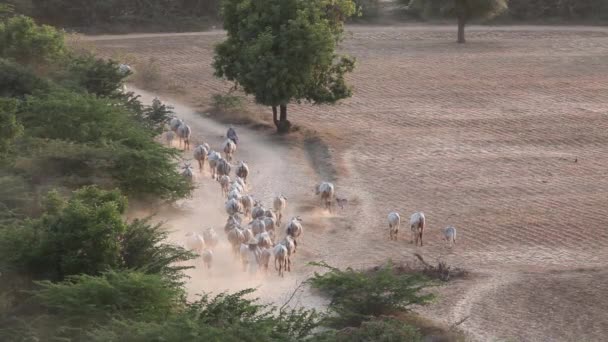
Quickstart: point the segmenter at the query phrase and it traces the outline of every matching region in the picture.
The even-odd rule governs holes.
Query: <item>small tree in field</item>
[[[272,107],[274,124],[279,132],[288,132],[290,125],[287,116],[287,105],[292,101],[306,101],[316,104],[330,104],[351,96],[351,90],[345,81],[345,74],[354,70],[354,58],[338,55],[335,50],[342,37],[344,21],[355,13],[356,7],[352,0],[224,0],[222,7],[225,28],[229,37],[223,42],[216,46],[213,66],[217,77],[221,77],[233,82],[247,93],[254,95],[256,102]]]
[[[507,0],[410,0],[408,8],[412,11],[416,12],[424,16],[433,16],[456,17],[458,21],[458,43],[465,43],[465,25],[472,19],[488,19],[494,17],[503,12],[507,9]]]

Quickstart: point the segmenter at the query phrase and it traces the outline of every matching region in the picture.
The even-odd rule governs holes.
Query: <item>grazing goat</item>
[[[208,154],[208,163],[210,168],[212,180],[217,178],[217,166],[220,159],[221,159],[221,155],[217,152],[210,150]]]
[[[241,197],[241,203],[243,207],[244,214],[247,218],[248,217],[252,214],[251,213],[253,206],[254,200],[252,196],[250,195],[245,195]]]
[[[257,203],[255,203],[253,208],[252,211],[252,219],[254,219],[261,218],[265,216],[265,210],[258,201]]]
[[[211,269],[212,264],[213,260],[213,254],[212,250],[208,249],[206,249],[203,253],[203,261],[207,269]]]
[[[235,256],[238,255],[240,245],[246,241],[243,233],[241,229],[237,228],[232,228],[228,233],[227,237],[230,244],[231,244],[233,253]]]
[[[233,155],[235,153],[236,149],[236,145],[231,139],[227,139],[223,144],[223,150],[226,156],[226,158],[228,161],[232,161]]]
[[[281,224],[283,213],[287,205],[287,198],[281,194],[278,195],[280,196],[275,197],[273,203],[273,208],[276,214],[277,218],[277,224]]]
[[[216,231],[212,228],[207,228],[203,233],[203,238],[205,242],[207,247],[210,249],[212,249],[216,247],[219,241],[218,235],[217,235]]]
[[[203,170],[204,164],[207,157],[208,151],[209,153],[208,149],[206,149],[204,145],[198,145],[193,151],[193,155],[195,160],[196,159],[198,163],[199,167],[199,171],[202,172]]]
[[[234,215],[240,213],[242,213],[242,207],[241,202],[235,199],[229,199],[225,204],[225,209],[228,215]]]
[[[242,178],[245,184],[249,173],[249,169],[248,165],[244,162],[243,161],[239,161],[235,171],[236,172],[236,176]]]
[[[233,215],[229,216],[225,225],[224,230],[226,234],[232,229],[236,228],[240,228],[241,222],[241,220],[239,216],[237,215]]]
[[[263,248],[261,249],[260,262],[260,267],[265,271],[263,272],[268,272],[269,262],[270,258],[272,255],[272,250],[269,248]]]
[[[178,135],[180,145],[179,145],[181,148],[181,143],[183,139],[184,145],[184,150],[188,150],[190,149],[190,145],[191,129],[189,125],[188,126],[185,122],[181,122],[183,123],[178,127],[177,131],[177,135]]]
[[[315,189],[315,193],[320,196],[322,204],[324,208],[329,210],[330,214],[332,211],[332,204],[334,197],[335,193],[335,189],[333,183],[323,181]]]
[[[132,73],[132,69],[129,65],[125,64],[119,64],[118,69],[119,73],[124,76],[128,75]]]
[[[256,235],[256,238],[258,242],[258,246],[262,247],[263,248],[267,248],[272,247],[273,243],[269,233],[267,232],[263,232],[261,233]]]
[[[410,228],[413,236],[412,243],[415,242],[416,246],[418,245],[418,242],[420,242],[420,246],[423,246],[423,242],[422,239],[426,221],[425,220],[425,216],[423,212],[417,212],[412,214],[410,220]]]
[[[237,190],[239,189],[233,189],[233,188],[228,192],[227,199],[236,199],[240,201],[241,199],[241,193]]]
[[[442,231],[444,238],[449,245],[452,246],[456,243],[456,232],[457,234],[456,228],[452,226],[448,226],[448,227],[442,229]]]
[[[187,249],[196,253],[200,256],[205,246],[205,242],[203,238],[203,237],[198,234],[191,232],[189,232],[185,235],[186,237],[185,245]]]
[[[172,146],[175,134],[173,131],[167,131],[165,134],[165,136],[166,142],[168,146]]]
[[[227,175],[223,175],[221,176],[220,176],[218,181],[220,184],[223,196],[227,196],[228,194],[228,188],[230,184],[230,177]]]
[[[169,124],[170,130],[174,132],[175,133],[177,133],[178,129],[183,123],[184,122],[180,119],[176,117],[172,117],[169,122]]]
[[[217,173],[219,176],[224,175],[229,175],[231,171],[231,166],[229,162],[225,159],[220,157],[217,163]]]
[[[303,228],[301,224],[302,220],[298,217],[293,217],[286,227],[286,232],[287,236],[293,238],[294,246],[293,254],[295,252],[297,248],[297,238],[299,238],[303,232]]]
[[[263,220],[265,224],[265,228],[267,232],[268,232],[272,235],[274,235],[274,232],[276,224],[276,220],[270,217],[264,217]]]
[[[251,227],[251,229],[254,235],[257,235],[262,233],[266,231],[266,229],[265,222],[261,219],[258,218],[258,219],[253,220],[250,225]]]
[[[284,271],[288,269],[289,265],[289,259],[288,250],[286,246],[282,244],[277,244],[273,249],[275,259],[274,260],[275,268],[278,272],[279,276],[284,277]],[[276,266],[278,261],[278,267]]]
[[[389,239],[392,240],[397,240],[398,238],[398,234],[400,226],[400,215],[396,212],[392,212],[388,214],[389,234]]]
[[[189,181],[191,182],[193,179],[193,171],[190,163],[186,162],[185,162],[183,167],[182,168],[183,170],[181,174],[185,178]]]
[[[280,245],[282,245],[286,247],[287,251],[287,269],[290,273],[291,269],[291,261],[290,259],[292,254],[295,254],[295,242],[292,237],[288,235],[288,236],[283,237],[285,238],[280,242]]]

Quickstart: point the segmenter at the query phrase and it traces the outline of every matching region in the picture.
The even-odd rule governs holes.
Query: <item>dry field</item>
[[[367,266],[392,258],[398,261],[410,261],[413,250],[432,260],[439,257],[473,272],[472,279],[457,281],[441,290],[441,299],[422,313],[450,324],[469,316],[461,326],[475,340],[510,339],[520,341],[600,341],[608,339],[608,167],[608,29],[576,27],[470,28],[466,45],[458,47],[452,27],[373,27],[351,26],[342,50],[358,58],[357,70],[351,78],[355,96],[334,107],[291,106],[291,121],[306,128],[302,147],[291,144],[288,151],[292,169],[312,166],[306,179],[297,178],[289,171],[283,176],[291,181],[288,192],[302,200],[292,211],[306,210],[314,179],[332,178],[352,204],[336,217],[315,217],[311,233],[305,238],[295,274],[304,274],[304,260],[325,260],[334,265]],[[140,59],[155,57],[169,86],[158,91],[195,106],[207,104],[212,94],[224,92],[230,85],[213,78],[211,67],[213,45],[224,37],[221,31],[196,34],[111,36],[88,38],[100,54]],[[386,214],[397,209],[404,217],[417,210],[426,212],[428,225],[424,248],[410,246],[406,229],[402,230],[399,242],[388,241]],[[459,229],[456,248],[449,249],[441,242],[439,230],[451,223]]]

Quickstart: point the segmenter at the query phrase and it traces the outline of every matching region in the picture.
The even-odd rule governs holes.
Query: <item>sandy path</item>
[[[183,244],[185,232],[192,231],[202,233],[203,229],[213,226],[220,238],[220,244],[214,254],[214,266],[208,271],[199,263],[188,274],[191,278],[187,285],[191,297],[204,292],[220,293],[225,291],[234,292],[248,288],[258,288],[254,296],[259,296],[262,301],[282,304],[302,281],[308,278],[312,270],[304,264],[311,254],[307,246],[315,236],[314,232],[305,234],[302,240],[297,254],[292,258],[293,270],[281,279],[271,267],[268,275],[253,278],[242,272],[239,262],[233,258],[223,230],[227,215],[224,209],[224,203],[219,184],[210,178],[208,164],[201,174],[194,160],[195,170],[195,182],[197,187],[192,198],[179,201],[172,207],[166,208],[157,214],[156,219],[165,221],[167,228],[172,231],[171,238],[175,243]],[[271,137],[265,137],[242,127],[235,126],[240,140],[234,161],[245,160],[250,168],[249,191],[267,207],[271,206],[273,197],[281,192],[289,199],[286,218],[293,216],[297,211],[299,198],[311,197],[314,175],[306,162],[298,162],[290,149],[279,143]],[[219,150],[228,127],[206,118],[192,109],[184,105],[160,96],[164,103],[173,106],[177,115],[191,126],[193,133],[193,147],[200,142],[208,142],[212,149]],[[293,299],[291,304],[318,307],[322,300],[304,291]],[[142,102],[151,103],[153,94],[137,89],[130,89],[141,95]],[[298,212],[306,222],[316,214]],[[192,159],[192,152],[184,152],[184,159]],[[177,147],[177,140],[173,145]],[[282,229],[276,231],[282,233]]]
[[[290,114],[293,121],[306,127],[314,126],[324,146],[286,147],[274,138],[259,137],[252,133],[252,140],[288,159],[289,171],[277,178],[274,169],[256,167],[253,159],[248,161],[262,173],[254,191],[269,192],[284,186],[283,179],[289,179],[290,210],[304,214],[307,229],[302,254],[296,256],[296,271],[276,284],[282,288],[265,293],[278,298],[308,273],[304,261],[321,259],[338,266],[370,266],[387,260],[410,261],[412,251],[422,252],[428,261],[440,256],[450,264],[466,267],[476,274],[471,280],[458,281],[440,289],[440,301],[423,310],[424,314],[450,324],[470,316],[461,326],[476,340],[514,339],[518,341],[602,341],[608,328],[608,316],[600,313],[608,304],[608,295],[604,287],[608,260],[608,213],[605,206],[608,192],[608,142],[606,112],[608,105],[608,29],[599,27],[470,27],[468,44],[461,46],[454,43],[454,26],[350,26],[342,50],[357,57],[358,65],[350,80],[355,88],[354,96],[333,107],[292,106]],[[88,37],[104,56],[132,54],[140,58],[156,57],[165,78],[176,84],[172,91],[191,104],[198,104],[231,86],[213,77],[210,65],[214,46],[225,35],[221,30],[204,33]],[[404,241],[386,241],[386,213],[397,208],[405,216],[418,209],[427,212],[429,228],[425,236],[425,247],[416,249]],[[321,176],[335,178],[340,193],[351,200],[351,205],[337,217],[324,217],[310,210],[310,188]],[[459,242],[454,250],[445,249],[438,230],[449,223],[459,227]],[[216,222],[224,224],[219,196],[214,209],[196,208]],[[201,221],[200,213],[185,212],[191,219],[170,220],[171,225]],[[192,205],[199,198],[211,199],[219,193],[199,189]],[[225,126],[210,137],[219,145]],[[212,287],[201,273],[199,288]],[[247,147],[236,158],[249,158]],[[200,184],[217,187],[205,177]],[[221,218],[213,218],[219,210]]]

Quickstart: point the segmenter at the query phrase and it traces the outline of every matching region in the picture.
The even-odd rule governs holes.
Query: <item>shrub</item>
[[[401,321],[395,319],[388,318],[384,319],[374,319],[370,321],[362,323],[360,327],[354,328],[347,328],[337,331],[331,331],[323,334],[312,340],[316,342],[393,342],[415,342],[422,341],[422,337],[416,328],[408,325]]]
[[[323,267],[329,271],[324,274],[315,273],[309,281],[312,287],[319,290],[330,298],[329,309],[335,314],[327,320],[330,325],[341,327],[346,326],[358,326],[363,322],[382,315],[388,315],[403,311],[408,311],[414,305],[425,305],[435,297],[431,294],[421,294],[422,290],[431,285],[430,281],[423,276],[415,274],[401,274],[395,271],[391,262],[373,272],[356,271],[352,269],[341,270],[330,266],[325,263],[313,263],[313,265]]]
[[[0,22],[0,57],[12,59],[24,65],[48,63],[59,59],[64,56],[66,49],[64,43],[64,38],[62,34],[52,27],[44,25],[39,26],[35,24],[33,19],[23,16],[17,16],[8,19],[5,23]]]
[[[360,15],[357,17],[353,17],[353,21],[364,20],[371,20],[375,19],[379,16],[380,12],[380,0],[354,0],[355,5],[356,5]]]
[[[235,95],[229,93],[224,95],[222,94],[214,94],[212,97],[212,105],[216,111],[217,110],[224,112],[235,112],[240,111],[244,109],[244,100],[241,96]]]
[[[121,98],[123,93],[119,90],[124,80],[128,75],[123,74],[119,72],[119,64],[112,60],[105,60],[97,58],[91,55],[83,55],[81,56],[74,56],[70,58],[65,77],[65,83],[72,83],[72,88],[77,90],[84,89],[89,93],[100,97],[117,98]]]
[[[23,133],[23,126],[17,121],[16,116],[17,102],[13,100],[0,98],[0,162],[6,157],[12,147],[13,141]]]
[[[0,58],[0,97],[13,97],[22,98],[26,95],[30,95],[38,91],[46,91],[49,87],[49,83],[45,80],[40,78],[27,68],[5,59]]]

